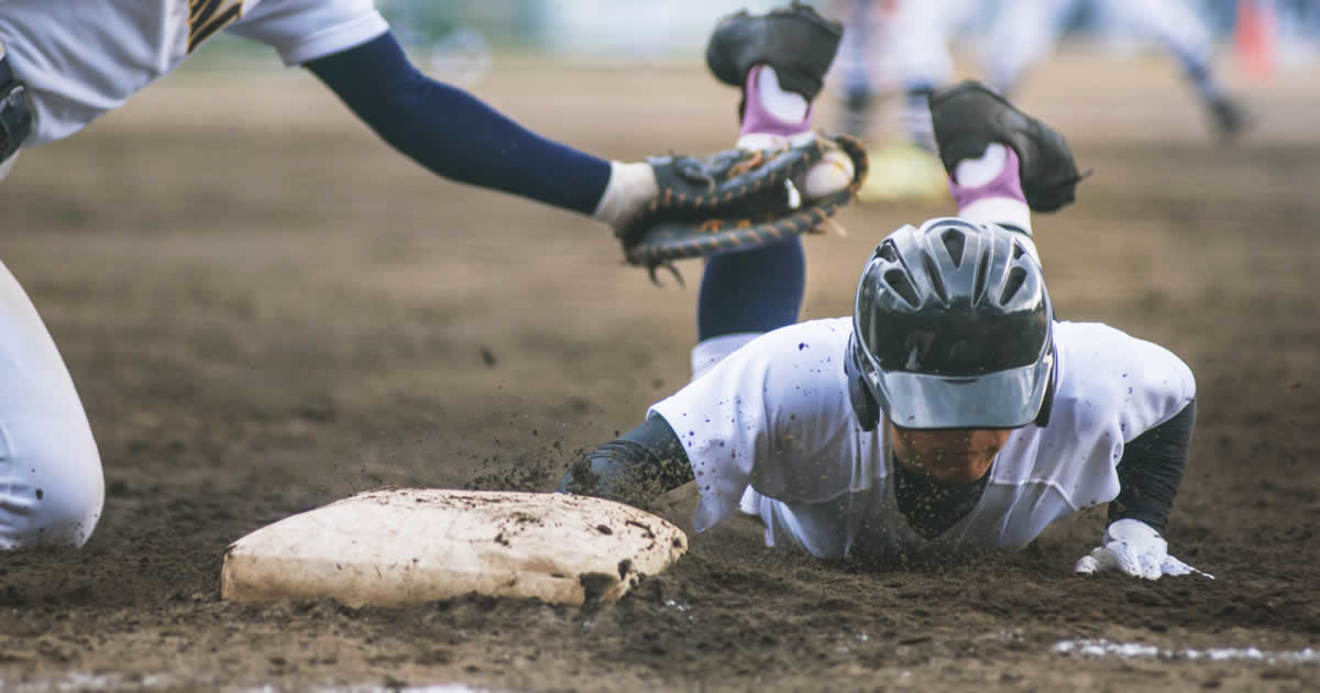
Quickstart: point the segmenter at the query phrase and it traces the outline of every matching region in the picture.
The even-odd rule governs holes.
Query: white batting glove
[[[1133,519],[1121,519],[1109,525],[1102,540],[1102,545],[1077,561],[1074,571],[1080,574],[1092,574],[1100,571],[1119,570],[1128,575],[1145,579],[1156,580],[1163,576],[1175,576],[1195,574],[1214,580],[1212,575],[1199,570],[1168,554],[1166,541],[1151,527],[1143,522]]]

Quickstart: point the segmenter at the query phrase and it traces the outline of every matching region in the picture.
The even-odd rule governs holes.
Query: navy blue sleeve
[[[766,332],[797,322],[804,295],[806,278],[806,263],[801,238],[793,238],[751,250],[731,251],[715,255],[708,259],[703,275],[697,305],[698,341],[729,334],[752,332]]]
[[[561,208],[591,215],[601,198],[610,175],[609,162],[533,134],[461,89],[429,79],[410,64],[392,33],[388,33],[359,46],[308,62],[306,66],[344,101],[353,112],[395,148],[437,174],[453,180],[512,193]]]

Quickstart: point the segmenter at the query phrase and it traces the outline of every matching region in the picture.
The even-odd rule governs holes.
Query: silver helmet
[[[1047,420],[1055,366],[1052,332],[1053,311],[1038,262],[1020,235],[993,225],[980,225],[956,218],[936,218],[917,228],[908,225],[895,231],[880,244],[866,264],[856,294],[853,327],[845,362],[850,381],[852,402],[865,429],[877,425],[880,409],[895,426],[919,429],[964,428],[1011,428]]]

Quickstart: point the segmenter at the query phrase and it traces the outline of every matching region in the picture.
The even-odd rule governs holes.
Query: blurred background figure
[[[829,5],[830,14],[844,22],[846,27],[836,67],[840,107],[839,129],[872,144],[870,175],[861,195],[873,199],[893,199],[942,196],[945,173],[933,156],[933,141],[927,99],[931,91],[954,80],[954,64],[948,41],[980,6],[973,0],[837,0]],[[885,118],[885,105],[895,97],[901,98],[897,119]]]
[[[1226,140],[1237,136],[1248,122],[1242,105],[1224,91],[1215,77],[1212,64],[1214,46],[1211,32],[1196,10],[1186,0],[1005,0],[989,33],[982,57],[987,83],[1004,94],[1013,92],[1031,66],[1049,55],[1063,31],[1079,12],[1090,11],[1096,20],[1106,23],[1120,31],[1156,40],[1179,62],[1186,78],[1200,99],[1217,133]],[[1243,0],[1248,5],[1256,0]]]
[[[1250,4],[1264,7],[1263,11],[1262,34],[1266,34],[1269,28],[1273,28],[1277,36],[1277,58],[1279,64],[1287,66],[1303,65],[1314,62],[1320,55],[1320,3],[1315,0],[1255,0]],[[1251,10],[1258,11],[1254,6]]]
[[[956,80],[955,48],[973,43],[978,57],[966,76],[980,77],[1005,95],[1013,95],[1031,67],[1048,58],[1065,35],[1111,38],[1099,49],[1112,52],[1119,46],[1153,42],[1174,56],[1207,114],[1209,124],[1222,139],[1233,139],[1250,124],[1249,111],[1222,86],[1213,64],[1217,40],[1232,46],[1240,70],[1252,79],[1269,78],[1277,62],[1303,62],[1314,57],[1315,36],[1320,29],[1320,4],[1313,0],[831,0],[822,3],[827,13],[844,21],[846,28],[832,81],[838,104],[837,128],[871,143],[872,170],[862,196],[871,199],[937,198],[943,195],[943,172],[930,156],[930,125],[926,102],[929,91]]]
[[[953,80],[954,66],[948,43],[960,20],[974,4],[969,0],[842,0],[832,14],[845,22],[846,30],[838,60],[843,108],[840,125],[845,132],[863,138],[872,135],[875,102],[885,93],[902,91],[903,105],[900,120],[904,134],[912,143],[930,151],[934,145],[926,99],[932,90]]]
[[[491,66],[491,49],[484,33],[466,23],[460,7],[455,7],[456,3],[444,3],[383,0],[377,3],[383,14],[390,22],[400,42],[415,52],[429,56],[425,62],[431,75],[449,83],[465,87],[472,86],[482,79]]]

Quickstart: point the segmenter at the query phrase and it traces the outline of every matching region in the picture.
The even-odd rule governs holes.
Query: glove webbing
[[[626,257],[630,263],[647,267],[654,282],[656,266],[665,266],[677,274],[671,263],[675,260],[712,255],[717,252],[747,246],[756,247],[801,234],[817,231],[817,227],[855,197],[868,172],[868,162],[865,150],[858,140],[844,135],[830,137],[852,160],[854,171],[852,182],[845,189],[826,197],[810,201],[797,210],[781,218],[757,223],[749,219],[711,220],[703,225],[712,227],[705,234],[692,235],[699,225],[671,221],[661,222],[648,230],[646,240],[627,249]],[[823,144],[822,149],[812,160],[803,159],[808,163],[815,163],[823,154]],[[788,175],[768,182],[783,185]]]
[[[772,189],[804,171],[824,156],[825,144],[817,139],[810,143],[780,151],[762,152],[746,152],[736,160],[724,164],[723,175],[730,176],[724,180],[718,180],[722,172],[691,169],[681,164],[675,164],[675,174],[694,184],[706,185],[710,192],[691,190],[684,192],[662,186],[660,194],[643,208],[625,235],[649,228],[656,218],[691,213],[698,219],[725,208],[741,200],[749,199]]]

